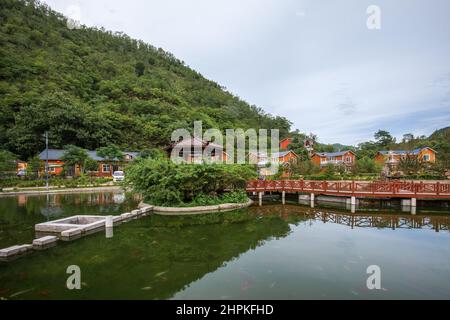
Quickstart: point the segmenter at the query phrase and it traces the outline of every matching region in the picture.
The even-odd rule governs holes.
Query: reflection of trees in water
[[[63,210],[59,207],[48,207],[46,208],[42,208],[40,211],[40,213],[44,216],[48,218],[55,218],[60,216],[63,215]]]
[[[444,216],[432,215],[428,216],[422,215],[414,215],[378,213],[357,213],[353,214],[342,212],[330,211],[330,209],[315,209],[307,208],[291,205],[279,206],[281,205],[268,205],[260,207],[252,207],[251,210],[263,214],[277,214],[285,219],[290,219],[294,216],[313,221],[320,221],[324,223],[335,223],[348,226],[352,228],[356,227],[369,228],[389,228],[394,230],[398,228],[411,229],[430,229],[438,232],[442,230],[450,231],[450,216]]]
[[[5,287],[19,291],[25,288],[51,288],[52,294],[49,298],[71,297],[74,293],[61,287],[59,277],[54,275],[57,270],[64,277],[61,266],[76,262],[86,271],[84,279],[89,286],[84,298],[132,298],[164,299],[169,298],[195,281],[214,271],[243,254],[260,246],[272,239],[285,237],[289,234],[290,228],[287,222],[276,215],[268,215],[262,219],[246,211],[179,217],[153,215],[129,222],[114,229],[114,237],[107,240],[103,234],[96,234],[80,240],[72,242],[69,246],[59,246],[31,257],[14,262],[14,272],[26,272],[28,276],[26,281],[22,282],[13,281],[14,277],[8,277],[8,271],[0,272],[0,281],[5,281]],[[53,270],[52,274],[44,270]]]
[[[23,207],[29,206],[32,203],[45,204],[52,207],[69,205],[73,205],[77,206],[82,205],[102,205],[117,204],[119,205],[131,200],[135,201],[139,200],[120,192],[94,192],[92,193],[59,193],[43,195],[21,195],[17,196],[17,202],[18,206]]]

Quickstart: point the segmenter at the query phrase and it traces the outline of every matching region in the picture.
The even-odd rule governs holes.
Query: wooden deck
[[[450,182],[445,181],[441,182],[409,182],[395,181],[391,182],[377,181],[321,181],[299,180],[252,180],[247,183],[246,192],[273,192],[300,193],[306,193],[351,197],[391,198],[405,198],[428,199],[450,199]]]

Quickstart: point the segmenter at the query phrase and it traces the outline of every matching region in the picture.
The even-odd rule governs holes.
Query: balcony
[[[320,164],[321,166],[325,166],[330,164],[334,165],[338,165],[342,164],[347,165],[353,165],[353,163],[352,161],[334,160],[324,160],[326,161],[321,161]]]

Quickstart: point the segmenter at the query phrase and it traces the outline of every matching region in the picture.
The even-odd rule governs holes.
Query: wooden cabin
[[[260,152],[256,153],[249,153],[248,156],[250,164],[255,164],[258,166],[259,176],[270,176],[275,174],[274,168],[269,165],[277,162],[280,166],[277,170],[283,170],[282,177],[286,177],[286,171],[283,169],[287,166],[293,163],[297,163],[298,159],[298,155],[292,150],[284,151],[275,153],[269,156],[265,153]]]
[[[177,153],[175,156],[178,156],[183,162],[190,163],[200,164],[206,162],[212,162],[221,163],[226,162],[228,158],[228,154],[224,150],[223,146],[209,141],[202,140],[198,138],[189,138],[173,144],[168,148],[167,147],[168,157],[173,157],[172,153],[175,149]]]
[[[418,159],[422,163],[434,163],[436,160],[436,151],[431,148],[427,147],[423,147],[412,150],[388,150],[378,151],[375,157],[375,161],[392,170],[396,170],[397,167],[401,159],[404,159],[408,157],[413,157]]]
[[[314,153],[311,159],[312,162],[318,165],[322,168],[326,167],[327,165],[331,164],[336,166],[341,165],[345,166],[345,171],[350,171],[356,163],[356,155],[353,151],[349,150],[343,150],[345,151],[333,152],[329,153],[329,152]]]

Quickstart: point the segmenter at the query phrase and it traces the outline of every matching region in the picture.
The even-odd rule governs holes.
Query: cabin
[[[265,153],[260,152],[256,153],[248,153],[249,163],[253,164],[257,164],[259,166],[265,166],[270,163],[278,162],[280,164],[285,164],[299,161],[298,160],[298,156],[295,152],[291,150],[286,150],[288,151],[283,151],[272,154],[274,155],[269,156]]]
[[[342,164],[345,168],[345,171],[350,171],[356,163],[356,155],[353,151],[349,150],[343,150],[345,151],[333,152],[329,153],[329,152],[314,153],[311,159],[312,162],[318,165],[322,168],[330,164],[337,166]]]
[[[203,140],[196,138],[183,139],[182,141],[172,144],[168,149],[167,147],[168,156],[172,158],[172,153],[175,148],[176,156],[181,160],[186,163],[200,164],[205,162],[209,162],[222,163],[228,161],[228,154],[224,150],[223,146],[210,141]]]
[[[386,150],[378,151],[375,157],[375,161],[387,168],[395,171],[401,159],[404,159],[408,157],[412,157],[418,159],[422,163],[434,163],[436,160],[436,151],[431,148],[427,147],[423,147],[412,150]]]
[[[275,170],[269,164],[278,162],[279,165],[285,167],[293,163],[297,163],[298,159],[298,155],[292,150],[284,151],[275,153],[269,156],[265,153],[260,152],[256,153],[248,153],[249,163],[253,164],[257,164],[259,171],[259,176],[268,176],[273,175],[277,172],[272,171]],[[286,177],[287,175],[285,169],[281,177]]]
[[[116,171],[123,170],[123,165],[135,159],[140,154],[137,152],[123,152],[124,156],[123,160],[116,159],[111,162],[97,155],[96,151],[87,151],[89,157],[98,162],[98,167],[97,171],[89,172],[93,175],[99,177],[110,177]],[[63,173],[65,164],[62,160],[65,150],[61,149],[48,149],[48,172],[50,176],[57,176]],[[67,168],[66,174],[69,176],[79,176],[81,173],[81,168],[77,164],[76,166]],[[47,150],[43,150],[39,155],[39,158],[42,164],[41,167],[44,168],[47,161]],[[44,170],[40,170],[40,175],[45,174]]]

